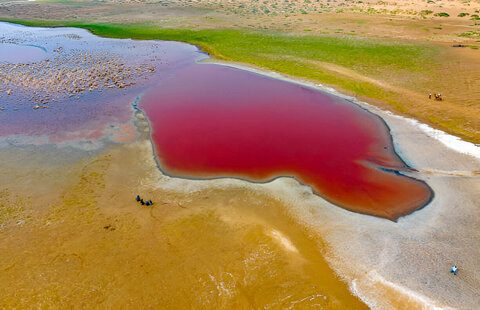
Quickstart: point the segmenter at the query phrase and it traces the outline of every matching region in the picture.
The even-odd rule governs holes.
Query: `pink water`
[[[394,220],[423,206],[431,199],[432,192],[424,182],[401,175],[390,170],[405,170],[409,169],[394,151],[388,129],[381,119],[342,99],[301,86],[226,67],[211,65],[196,65],[187,68],[162,82],[160,86],[150,91],[142,98],[141,107],[146,113],[151,123],[152,136],[162,169],[170,175],[196,178],[239,177],[255,181],[265,181],[280,176],[293,176],[303,183],[312,186],[317,194],[348,210],[389,218]]]

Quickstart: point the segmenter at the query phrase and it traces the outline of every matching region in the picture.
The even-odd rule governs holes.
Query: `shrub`
[[[445,12],[440,12],[442,13],[435,13],[434,16],[443,17],[447,17],[451,16],[449,14]]]
[[[420,14],[423,15],[428,15],[433,13],[433,11],[429,10],[424,10],[420,11]]]
[[[473,31],[469,31],[467,32],[463,32],[465,33],[458,34],[458,36],[463,37],[476,38],[480,38],[480,33],[478,32]]]

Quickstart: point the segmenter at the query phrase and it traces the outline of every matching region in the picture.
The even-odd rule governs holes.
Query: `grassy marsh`
[[[25,21],[11,20],[9,21],[31,26],[45,26],[50,27],[65,26],[86,28],[96,35],[117,38],[172,40],[195,44],[217,59],[246,63],[285,74],[315,80],[324,83],[339,86],[345,90],[350,91],[356,94],[386,101],[397,106],[394,101],[391,93],[369,82],[355,80],[311,65],[311,61],[331,63],[369,75],[376,75],[380,69],[395,72],[401,71],[408,72],[426,72],[431,66],[433,56],[439,53],[440,49],[425,44],[411,43],[402,43],[372,39],[335,36],[319,36],[311,35],[299,36],[268,32],[225,29],[208,29],[196,30],[163,28],[153,27],[147,24],[92,24],[79,22],[41,21]]]
[[[437,105],[427,101],[423,103],[425,93],[434,92],[438,89],[444,93],[448,93],[446,89],[436,87],[437,82],[432,79],[442,67],[442,56],[447,50],[446,46],[435,44],[349,36],[304,34],[300,35],[261,30],[229,29],[222,28],[197,30],[160,27],[151,23],[98,23],[63,21],[41,21],[5,20],[31,26],[67,26],[84,28],[99,36],[119,38],[173,40],[194,44],[217,59],[248,64],[292,76],[319,82],[330,85],[364,99],[369,98],[384,108],[396,111],[473,142],[480,142],[480,137],[476,128],[478,121],[469,122],[470,115],[476,114],[476,108],[469,107],[464,111],[457,109],[459,121],[454,124],[438,120],[450,119],[452,109],[462,102],[452,102]]]

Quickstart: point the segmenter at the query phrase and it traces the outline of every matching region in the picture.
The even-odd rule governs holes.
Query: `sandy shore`
[[[435,192],[435,199],[424,208],[400,219],[397,224],[373,217],[360,215],[342,210],[311,194],[310,188],[296,186],[295,181],[288,179],[281,179],[264,186],[281,200],[289,201],[289,213],[320,234],[329,244],[328,260],[338,273],[347,278],[353,290],[371,307],[383,309],[396,308],[447,308],[475,309],[480,301],[480,279],[478,274],[480,250],[478,243],[480,239],[480,202],[480,147],[460,140],[412,120],[397,116],[365,103],[349,98],[362,107],[384,119],[390,128],[397,152],[412,167],[419,171],[411,175],[427,182]],[[275,73],[263,72],[255,68],[209,60],[207,61],[236,67],[284,80],[291,80]],[[341,95],[330,89],[298,80],[294,82]],[[448,272],[455,263],[462,271],[455,277]]]

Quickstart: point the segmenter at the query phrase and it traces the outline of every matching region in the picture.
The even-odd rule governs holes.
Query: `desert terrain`
[[[205,0],[177,1],[8,1],[0,0],[0,20],[34,26],[73,27],[61,34],[81,47],[66,53],[55,40],[36,40],[51,47],[52,59],[20,64],[0,63],[0,160],[0,308],[109,308],[290,309],[318,308],[333,309],[476,309],[480,301],[479,255],[480,195],[480,1],[313,1],[209,1]],[[413,169],[403,174],[422,181],[432,188],[434,196],[429,205],[395,221],[343,210],[313,192],[310,186],[290,177],[280,177],[271,182],[259,183],[232,178],[205,180],[182,178],[163,174],[151,140],[151,125],[144,112],[138,109],[138,97],[149,85],[151,77],[171,74],[181,58],[169,62],[165,59],[183,53],[183,47],[169,56],[164,42],[139,40],[164,40],[191,43],[212,57],[201,56],[201,62],[239,68],[339,96],[382,118],[389,128],[396,153]],[[118,50],[106,53],[100,49],[102,40],[77,27],[84,28],[97,35],[121,39]],[[135,201],[136,194],[154,201],[153,207],[142,206]],[[89,52],[80,50],[87,39],[100,44]],[[122,57],[122,47],[141,55],[138,59]],[[0,33],[0,43],[14,44],[5,33]],[[455,263],[460,269],[457,277],[448,272]],[[429,94],[442,93],[442,100],[429,99]],[[41,118],[51,110],[61,117]],[[197,53],[196,47],[186,46],[186,53]],[[21,111],[26,119],[14,118]]]

